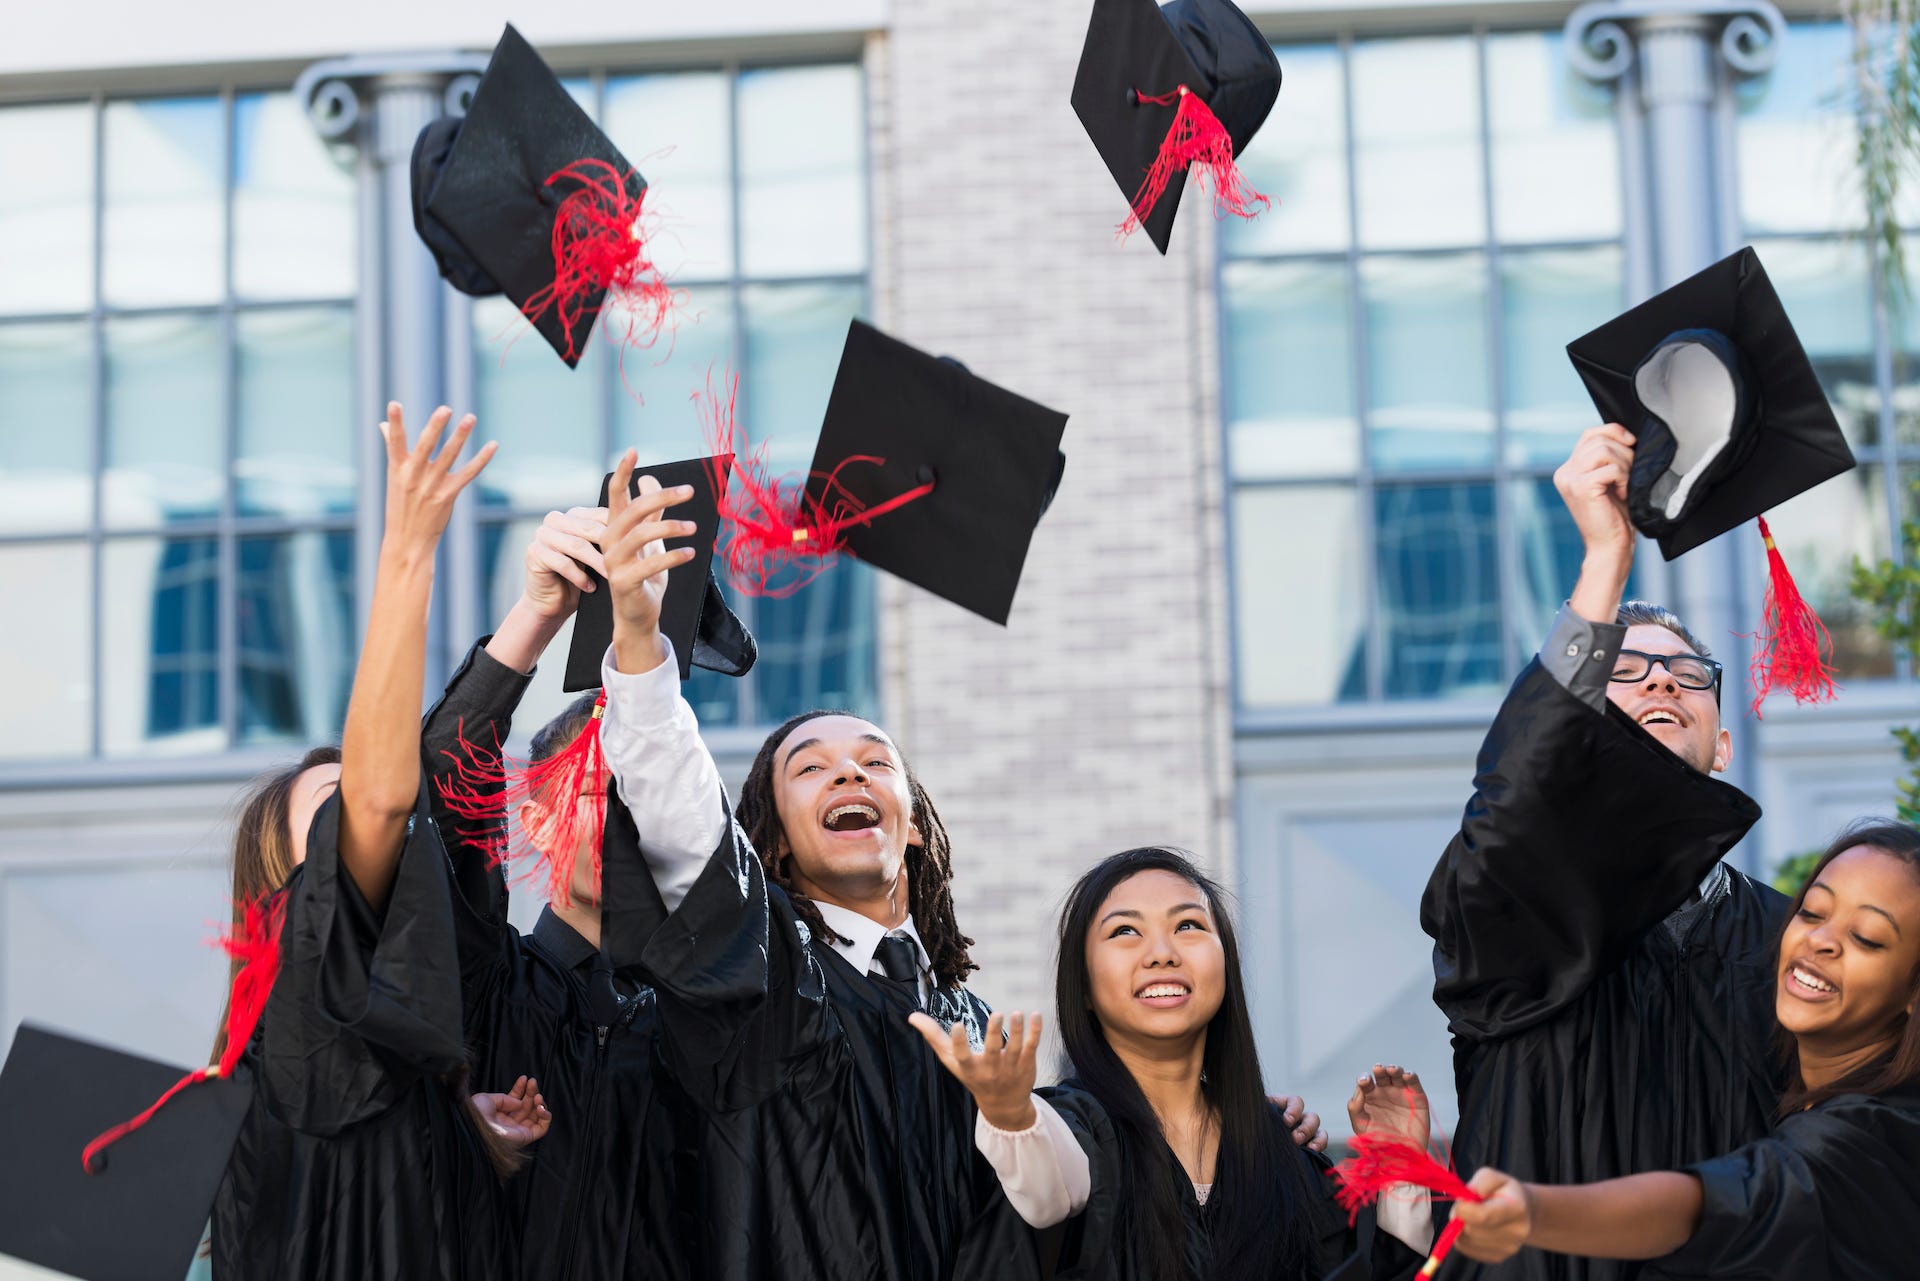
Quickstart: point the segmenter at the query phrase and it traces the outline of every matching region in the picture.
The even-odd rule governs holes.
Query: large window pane
[[[219,560],[217,539],[209,538],[143,538],[111,539],[103,547],[101,657],[103,750],[110,755],[153,753],[184,754],[217,751],[227,747],[218,714],[219,654]]]
[[[663,462],[705,454],[706,443],[693,393],[706,389],[710,374],[716,393],[722,390],[733,363],[733,332],[730,290],[724,285],[687,287],[677,329],[648,350],[626,352],[621,373],[623,388],[613,397],[616,452],[631,444],[643,452],[642,462]]]
[[[1365,581],[1357,491],[1350,487],[1243,487],[1232,498],[1235,627],[1238,691],[1243,706],[1295,706],[1366,698]]]
[[[599,464],[605,367],[612,352],[598,329],[577,369],[570,370],[511,303],[501,298],[477,299],[472,307],[477,424],[474,439],[500,441],[500,463],[489,466],[476,483],[484,503],[523,509],[563,508],[592,503],[604,473]],[[649,358],[645,350],[623,352],[624,359],[637,364]]]
[[[1345,86],[1339,50],[1332,46],[1284,46],[1277,49],[1284,73],[1284,90],[1268,122],[1236,160],[1253,188],[1269,196],[1273,203],[1256,218],[1223,221],[1228,254],[1291,253],[1345,249],[1351,240],[1346,162]]]
[[[1560,34],[1529,33],[1488,37],[1486,48],[1488,108],[1496,236],[1507,243],[1612,238],[1621,234],[1620,170],[1612,91],[1582,78],[1567,63]]]
[[[1566,354],[1566,343],[1618,314],[1622,301],[1622,255],[1615,246],[1574,250],[1506,251],[1500,257],[1504,400],[1508,460],[1516,464],[1559,462],[1569,453],[1580,431],[1596,423],[1592,402]]]
[[[237,319],[237,456],[234,462],[237,507],[242,514],[277,514],[292,517],[352,511],[354,503],[354,438],[356,431],[373,429],[355,414],[351,312],[339,308],[241,313]]]
[[[213,315],[117,319],[106,325],[107,393],[104,519],[111,527],[149,527],[184,518],[213,516],[220,508],[224,470],[224,405],[220,323]]]
[[[1873,365],[1873,317],[1866,248],[1855,240],[1760,240],[1754,246],[1789,315],[1793,328],[1814,364],[1850,444],[1857,447],[1879,442],[1879,402]]]
[[[865,124],[863,80],[857,66],[832,66],[758,70],[742,73],[737,82],[740,146],[741,266],[748,277],[849,274],[864,271],[867,261],[867,203],[864,178]]]
[[[283,741],[314,743],[337,737],[341,730],[358,644],[354,632],[353,532],[308,532],[238,539],[238,581],[236,594],[239,698],[238,727],[242,742]]]
[[[92,306],[94,278],[93,233],[94,219],[95,125],[93,110],[85,104],[0,109],[0,313],[81,312]]]
[[[1863,190],[1856,168],[1857,133],[1849,104],[1851,36],[1845,23],[1795,24],[1787,38],[1777,43],[1777,62],[1765,76],[1736,79],[1738,190],[1741,219],[1750,232],[1850,229],[1865,225]]]
[[[1375,493],[1375,538],[1387,696],[1416,698],[1496,692],[1502,679],[1499,578],[1493,489],[1490,484],[1385,486]]]
[[[244,95],[235,102],[233,174],[233,290],[243,298],[321,298],[349,296],[355,289],[355,189],[352,175],[333,160],[309,120],[288,95]]]
[[[1464,254],[1434,257],[1372,257],[1362,261],[1370,445],[1376,467],[1387,470],[1485,466],[1493,459],[1486,334],[1486,268],[1482,254]]]
[[[1478,244],[1486,237],[1477,64],[1474,42],[1468,37],[1369,41],[1355,45],[1352,56],[1356,173],[1361,244],[1372,249]]]
[[[1795,583],[1829,630],[1835,667],[1841,678],[1887,676],[1894,670],[1890,645],[1873,630],[1875,611],[1852,598],[1849,588],[1855,557],[1874,565],[1889,555],[1890,541],[1884,471],[1880,465],[1865,465],[1822,484],[1768,513],[1768,522]],[[1734,535],[1744,540],[1743,558],[1754,576],[1748,598],[1757,602],[1763,599],[1766,569],[1762,542],[1749,527]]]
[[[649,247],[655,263],[675,281],[725,278],[733,269],[729,172],[730,105],[727,78],[716,73],[687,73],[615,79],[608,82],[605,131],[650,183],[644,202]]]
[[[135,306],[216,301],[224,291],[223,127],[221,102],[215,97],[114,103],[105,108],[105,225],[103,296],[110,306]]]
[[[816,708],[845,708],[865,716],[878,715],[877,692],[874,686],[873,570],[847,558],[796,594],[784,599],[763,598],[753,601],[753,619],[760,651],[755,670],[760,698],[758,717],[763,723],[775,723],[799,712]],[[709,688],[722,678],[706,681]]]
[[[92,377],[90,328],[83,322],[0,325],[0,530],[15,532],[53,532],[85,528],[91,511],[91,465]]]
[[[745,367],[741,385],[747,429],[754,446],[767,444],[769,466],[777,473],[809,468],[851,319],[861,310],[864,290],[859,285],[801,286],[753,286],[742,291],[745,314]]]
[[[1347,262],[1231,263],[1221,272],[1227,319],[1225,335],[1226,413],[1231,440],[1231,465],[1236,479],[1349,474],[1359,466],[1359,427],[1353,404],[1352,333]]]
[[[1550,477],[1512,482],[1507,491],[1510,521],[1518,563],[1517,582],[1521,597],[1507,609],[1515,663],[1524,663],[1539,650],[1562,603],[1570,596],[1584,557],[1584,543]],[[1624,599],[1637,599],[1640,571],[1637,561],[1626,588]]]
[[[40,759],[84,755],[90,751],[92,705],[92,561],[84,541],[0,546],[0,598],[10,603],[11,625],[0,627],[0,669],[12,674],[5,697],[0,699],[0,759]]]

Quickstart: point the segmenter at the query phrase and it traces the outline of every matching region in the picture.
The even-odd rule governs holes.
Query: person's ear
[[[1715,772],[1723,773],[1730,767],[1732,751],[1730,731],[1723,727],[1717,731],[1714,755],[1711,769]]]
[[[910,819],[909,828],[906,842],[909,846],[920,847],[925,847],[925,839],[917,822]]]
[[[552,853],[544,847],[545,835],[550,829],[553,817],[550,807],[540,800],[530,796],[520,804],[516,813],[516,817],[529,843],[543,854]]]

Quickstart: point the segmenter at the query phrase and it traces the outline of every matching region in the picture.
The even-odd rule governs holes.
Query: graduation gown
[[[279,974],[248,1055],[257,1090],[214,1205],[212,1272],[221,1281],[270,1277],[290,1281],[478,1281],[510,1275],[511,1246],[498,1179],[461,1099],[443,1078],[465,1066],[447,858],[424,811],[411,820],[393,889],[382,911],[371,907],[339,865],[337,794],[322,804],[310,832],[306,860],[289,881]]]
[[[1032,1237],[987,1211],[1000,1196],[997,1177],[974,1147],[975,1106],[906,1019],[916,1006],[903,990],[858,972],[797,919],[787,895],[767,883],[755,852],[732,821],[686,898],[669,916],[657,893],[626,806],[609,805],[604,913],[607,945],[616,966],[637,959],[655,987],[660,1033],[670,1071],[699,1109],[703,1125],[689,1212],[702,1226],[693,1276],[725,1280],[807,1278],[811,1281],[939,1281],[962,1276],[1018,1276],[1032,1267]],[[964,986],[936,990],[926,1011],[945,1025],[964,1023],[976,1045],[982,1042],[989,1009]]]
[[[524,936],[507,921],[508,895],[503,871],[492,859],[483,833],[439,805],[437,785],[431,793],[451,857],[466,1039],[473,1057],[475,1090],[506,1091],[520,1074],[535,1076],[554,1118],[547,1134],[529,1149],[530,1160],[508,1185],[509,1212],[521,1247],[518,1275],[543,1281],[656,1281],[689,1275],[679,1250],[694,1230],[684,1216],[676,1221],[671,1191],[677,1129],[686,1113],[670,1083],[664,1095],[656,1086],[653,993],[629,972],[616,973],[597,948],[549,909],[544,909],[531,935]],[[507,741],[514,711],[530,679],[486,654],[482,639],[470,652],[427,717],[422,737],[425,762],[437,782],[455,769],[461,738],[485,746]]]
[[[1034,1231],[1049,1267],[1045,1275],[1064,1281],[1159,1281],[1148,1274],[1143,1234],[1152,1228],[1126,1197],[1121,1146],[1105,1108],[1074,1080],[1036,1091],[1054,1106],[1089,1156],[1092,1189],[1086,1208],[1057,1227]],[[1277,1106],[1270,1114],[1288,1165],[1296,1211],[1305,1216],[1303,1238],[1310,1250],[1306,1273],[1272,1271],[1273,1281],[1384,1281],[1415,1276],[1424,1258],[1378,1228],[1372,1207],[1364,1210],[1353,1227],[1335,1201],[1328,1158],[1296,1146]],[[1214,1200],[1203,1206],[1183,1179],[1187,1272],[1190,1281],[1206,1281]]]
[[[1706,1278],[1746,1281],[1791,1277],[1794,1281],[1881,1281],[1920,1274],[1920,1088],[1910,1086],[1881,1096],[1845,1095],[1786,1118],[1767,1137],[1689,1169],[1703,1181],[1705,1198],[1701,1222],[1686,1247],[1647,1266],[1646,1276],[1676,1280]]]
[[[1488,1164],[1533,1182],[1572,1183],[1685,1166],[1766,1135],[1782,1082],[1773,1045],[1774,958],[1788,900],[1719,861],[1760,816],[1758,806],[1738,790],[1687,765],[1610,703],[1598,712],[1568,691],[1535,661],[1517,678],[1482,746],[1463,825],[1435,868],[1422,900],[1421,925],[1434,940],[1435,1002],[1450,1020],[1461,1114],[1453,1159],[1464,1174]],[[1458,1275],[1579,1281],[1635,1277],[1640,1265],[1524,1252],[1502,1266],[1462,1266]]]

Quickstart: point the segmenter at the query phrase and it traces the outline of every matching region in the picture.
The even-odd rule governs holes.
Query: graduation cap
[[[1234,163],[1267,117],[1278,96],[1283,73],[1271,45],[1250,19],[1228,0],[1176,0],[1161,7],[1152,0],[1096,0],[1071,96],[1073,108],[1130,205],[1130,214],[1119,230],[1122,237],[1143,226],[1157,250],[1165,254],[1187,172],[1197,166],[1213,185],[1217,211],[1252,218],[1270,202],[1247,184]]]
[[[563,905],[571,902],[573,873],[581,835],[604,829],[606,797],[597,783],[607,767],[599,736],[606,700],[602,690],[585,724],[564,748],[538,760],[511,759],[498,744],[475,744],[461,735],[452,775],[439,780],[442,801],[454,815],[473,825],[468,838],[493,845],[493,858],[523,867],[522,879],[543,880],[549,901]],[[716,533],[720,525],[718,493],[726,487],[733,459],[723,455],[634,469],[629,493],[638,498],[640,476],[652,475],[664,489],[690,484],[694,495],[669,510],[673,518],[695,521],[694,536],[665,540],[667,550],[694,546],[694,558],[670,569],[658,627],[674,649],[682,681],[694,665],[735,677],[747,673],[757,658],[757,642],[727,604],[712,569]],[[597,590],[581,593],[562,685],[567,692],[600,688],[602,663],[615,631],[611,597],[604,576],[588,570]],[[533,829],[503,827],[504,818],[531,799],[546,817]],[[606,507],[613,472],[602,480],[597,505]],[[571,798],[583,795],[593,799],[585,818]],[[594,847],[596,885],[599,878],[599,848]]]
[[[824,570],[842,550],[1002,625],[1006,622],[1034,530],[1057,489],[1066,460],[1059,448],[1067,416],[994,385],[948,357],[930,356],[857,320],[852,320],[805,486],[766,477],[763,447],[736,450],[736,476],[723,501],[722,559],[735,586],[756,595],[787,595]],[[717,443],[736,443],[731,393],[723,399],[710,393],[703,398],[709,435]]]
[[[1757,517],[1770,564],[1766,620],[1754,658],[1755,709],[1768,690],[1784,685],[1800,700],[1832,697],[1833,681],[1820,656],[1827,632],[1797,590],[1767,527],[1763,512],[1856,466],[1825,392],[1754,249],[1746,247],[1568,344],[1569,355],[1604,420],[1621,424],[1637,437],[1627,496],[1629,512],[1638,530],[1656,540],[1669,560]]]
[[[411,165],[414,226],[453,287],[477,296],[505,293],[569,365],[575,367],[610,292],[624,305],[629,317],[628,344],[648,343],[664,324],[676,296],[652,266],[637,227],[647,183],[577,103],[517,30],[507,25],[464,117],[444,117],[429,124],[417,138]]]
[[[141,1129],[83,1168],[82,1151],[102,1132],[152,1102],[180,1079],[182,1070],[23,1022],[0,1073],[0,1096],[23,1103],[8,1110],[7,1139],[0,1151],[0,1253],[90,1281],[147,1281],[155,1277],[183,1277],[191,1265],[253,1092],[246,1080],[216,1079],[178,1090],[170,1104]]]

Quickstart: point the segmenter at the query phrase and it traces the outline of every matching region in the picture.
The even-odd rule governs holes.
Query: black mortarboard
[[[1183,87],[1195,94],[1230,139],[1232,156],[1239,156],[1268,116],[1281,89],[1281,68],[1272,47],[1251,20],[1228,0],[1176,0],[1162,7],[1151,0],[1096,0],[1071,97],[1074,110],[1154,245],[1164,255],[1185,181],[1184,165],[1164,175],[1164,189],[1148,192],[1147,184],[1183,108],[1178,91]],[[1233,212],[1252,213],[1235,200],[1266,201],[1243,186],[1227,159],[1226,171],[1213,171],[1219,198]],[[1166,103],[1141,99],[1171,97]]]
[[[996,622],[1006,623],[1034,529],[1059,483],[1065,461],[1059,447],[1068,417],[981,379],[950,358],[930,356],[855,319],[849,329],[813,461],[807,492],[809,510],[828,510],[848,499],[856,510],[872,511],[929,482],[931,491],[844,531],[844,544],[855,556]],[[878,464],[840,465],[857,458],[880,459]],[[837,490],[830,494],[825,478],[836,474]]]
[[[690,539],[667,539],[666,547],[694,546],[696,557],[670,571],[659,624],[661,634],[672,643],[683,681],[693,665],[733,676],[744,675],[758,657],[755,640],[727,604],[711,568],[719,520],[714,478],[730,474],[731,457],[712,459],[695,459],[636,469],[629,493],[638,497],[640,476],[651,475],[666,489],[689,484],[695,491],[690,499],[667,510],[668,518],[694,521],[698,532]],[[592,573],[596,591],[581,594],[562,688],[569,691],[597,688],[601,683],[601,664],[613,637],[612,603],[605,579]],[[603,478],[597,505],[606,506],[612,473]]]
[[[84,1171],[81,1152],[101,1133],[143,1110],[183,1077],[182,1069],[79,1040],[30,1024],[21,1024],[0,1075],[0,1096],[20,1104],[10,1108],[0,1156],[0,1252],[89,1281],[135,1281],[187,1275],[253,1092],[246,1080],[212,1079],[186,1086],[145,1125],[104,1152],[97,1174]]]
[[[634,216],[646,184],[520,34],[508,24],[463,118],[449,117],[431,122],[418,137],[411,162],[415,226],[449,283],[469,294],[506,293],[570,366],[577,365],[607,290],[569,275],[565,305],[556,296],[555,222],[561,203],[584,187],[570,178],[548,181],[570,166],[586,163],[588,176],[604,184],[616,207],[633,206]]]
[[[1671,560],[1856,465],[1825,392],[1756,253],[1748,246],[1570,343],[1567,351],[1603,419],[1624,426],[1637,437],[1628,502],[1635,523]]]

